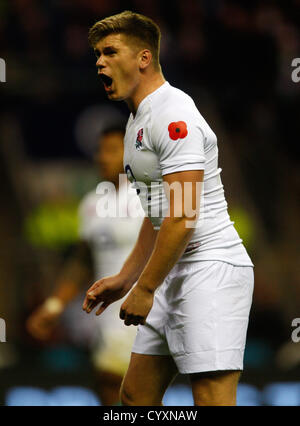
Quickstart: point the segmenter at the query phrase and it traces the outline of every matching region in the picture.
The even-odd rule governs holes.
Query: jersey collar
[[[133,114],[130,115],[132,115],[132,119],[135,120],[136,118],[141,112],[145,103],[160,93],[166,88],[170,85],[168,81],[165,81],[162,85],[145,97],[140,103],[137,109],[135,116],[133,118]]]

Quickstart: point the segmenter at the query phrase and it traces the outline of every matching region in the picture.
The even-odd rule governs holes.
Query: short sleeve
[[[172,107],[173,112],[171,111],[161,117],[155,119],[152,123],[151,140],[154,150],[158,156],[162,175],[183,171],[192,170],[205,170],[204,140],[204,133],[201,127],[201,123],[193,111],[190,115],[187,111],[180,112],[180,109],[177,113]]]

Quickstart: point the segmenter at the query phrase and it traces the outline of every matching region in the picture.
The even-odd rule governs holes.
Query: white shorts
[[[136,353],[154,355],[171,355],[176,363],[179,372],[183,374],[222,370],[242,370],[249,315],[252,299],[254,281],[253,268],[249,266],[236,266],[220,261],[198,261],[200,262],[176,264],[160,287],[156,291],[152,308],[147,318],[145,325],[139,325],[132,352]]]

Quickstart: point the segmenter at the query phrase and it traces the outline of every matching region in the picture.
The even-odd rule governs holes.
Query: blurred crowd
[[[156,0],[0,0],[0,57],[6,60],[7,83],[0,83],[0,170],[1,202],[0,233],[0,316],[7,321],[7,355],[1,346],[4,367],[14,358],[9,348],[9,342],[15,342],[18,349],[16,359],[41,347],[28,334],[24,325],[27,317],[46,296],[60,268],[78,237],[76,233],[76,210],[83,195],[94,187],[98,178],[91,165],[91,141],[107,120],[113,121],[129,115],[125,105],[108,103],[97,78],[94,55],[87,41],[88,27],[101,18],[127,9],[148,15],[160,25],[162,31],[161,62],[166,79],[192,96],[200,111],[217,134],[220,154],[220,166],[230,213],[255,264],[255,288],[245,361],[250,368],[273,368],[282,371],[292,370],[300,366],[300,353],[291,342],[291,321],[300,315],[299,222],[300,215],[299,184],[300,84],[292,81],[292,60],[300,55],[300,0],[268,0],[175,0],[171,2]],[[59,330],[52,342],[65,342],[68,337],[67,331]]]

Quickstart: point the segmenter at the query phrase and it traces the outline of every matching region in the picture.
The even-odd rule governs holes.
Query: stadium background
[[[80,333],[69,332],[67,320],[49,344],[41,344],[31,338],[25,328],[25,319],[47,295],[63,262],[77,239],[77,206],[84,193],[95,186],[97,177],[90,162],[91,129],[128,112],[126,105],[108,102],[96,74],[94,55],[87,43],[87,29],[98,19],[127,9],[146,14],[158,22],[162,30],[161,62],[166,79],[192,96],[200,110],[218,136],[223,181],[231,215],[255,264],[255,289],[245,357],[245,370],[239,388],[238,403],[254,405],[300,405],[300,344],[292,341],[292,319],[300,317],[299,248],[299,181],[298,152],[300,128],[300,84],[292,81],[292,60],[300,55],[300,0],[262,1],[190,0],[169,2],[156,0],[143,1],[99,0],[0,0],[0,57],[6,61],[6,83],[0,83],[0,167],[1,207],[0,234],[0,317],[6,321],[6,343],[0,343],[0,404],[15,404],[27,395],[29,403],[60,404],[98,404],[93,374],[85,341]],[[181,377],[170,392],[168,404],[190,401],[190,395],[185,392],[185,377]]]

